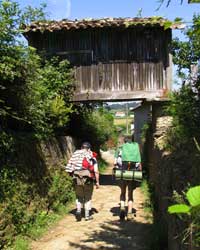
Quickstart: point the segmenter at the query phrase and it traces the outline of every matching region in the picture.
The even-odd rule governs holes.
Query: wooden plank
[[[167,46],[170,39],[170,32],[154,28],[140,28],[128,29],[123,31],[112,29],[95,29],[69,32],[55,33],[48,35],[45,33],[41,35],[36,34],[38,39],[32,38],[33,44],[37,44],[39,50],[45,49],[50,54],[54,53],[64,58],[69,58],[72,62],[76,62],[78,67],[75,68],[76,71],[77,87],[81,96],[85,92],[102,92],[107,96],[106,92],[114,91],[125,92],[123,91],[132,92],[142,90],[146,91],[153,90],[159,90],[164,88],[171,89],[171,61],[169,58],[169,52]],[[147,39],[147,33],[151,35]]]
[[[154,91],[131,91],[133,92],[127,91],[107,91],[106,93],[104,92],[93,92],[91,91],[80,94],[80,93],[75,94],[73,98],[73,101],[101,101],[122,100],[136,100],[149,99],[147,100],[154,99],[162,99],[161,92],[158,90]]]

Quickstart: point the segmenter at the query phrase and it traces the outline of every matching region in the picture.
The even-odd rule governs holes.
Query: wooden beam
[[[73,101],[77,102],[80,101],[120,101],[125,100],[123,101],[130,100],[144,100],[144,99],[149,101],[154,100],[166,99],[166,96],[163,96],[163,91],[161,90],[159,90],[154,91],[142,91],[126,92],[122,91],[104,92],[91,92],[79,93],[75,93],[74,98],[73,96]]]

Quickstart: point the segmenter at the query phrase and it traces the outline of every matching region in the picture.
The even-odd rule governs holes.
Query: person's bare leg
[[[126,184],[123,180],[120,186],[121,191],[120,198],[120,207],[121,209],[125,209],[125,205],[126,195]]]
[[[76,219],[77,221],[81,221],[81,209],[83,201],[83,190],[81,186],[76,185],[75,187],[76,199]]]
[[[90,214],[91,206],[91,202],[93,190],[93,183],[89,184],[85,187],[85,220],[89,220],[93,218]]]
[[[77,212],[81,213],[81,209],[82,205],[80,201],[78,200],[80,199],[76,199],[76,206]]]
[[[127,219],[129,220],[133,219],[133,213],[132,215],[133,205],[133,192],[134,186],[132,182],[129,182],[128,185],[128,210]]]
[[[133,205],[133,201],[129,200],[128,203],[128,213],[132,213]]]

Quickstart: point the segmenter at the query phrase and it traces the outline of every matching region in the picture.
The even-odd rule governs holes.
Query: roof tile
[[[48,30],[50,31],[66,29],[66,30],[75,29],[99,28],[108,27],[123,27],[123,28],[137,25],[148,26],[163,26],[164,24],[167,20],[162,18],[156,17],[158,18],[152,17],[140,18],[136,17],[134,18],[109,18],[97,19],[93,19],[71,20],[64,19],[60,21],[51,21],[37,22],[33,23],[28,26],[25,26],[24,32],[31,32]],[[173,26],[173,28],[178,28],[177,26]]]

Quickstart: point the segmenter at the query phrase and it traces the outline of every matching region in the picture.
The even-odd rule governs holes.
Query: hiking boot
[[[127,216],[127,221],[133,221],[134,220],[134,216],[133,213],[128,213]]]
[[[81,212],[76,212],[76,219],[77,221],[81,221],[82,218],[81,213]]]
[[[88,221],[93,219],[93,216],[90,215],[90,216],[85,217],[85,221]]]
[[[125,218],[125,208],[121,208],[120,211],[120,220],[124,220]]]

